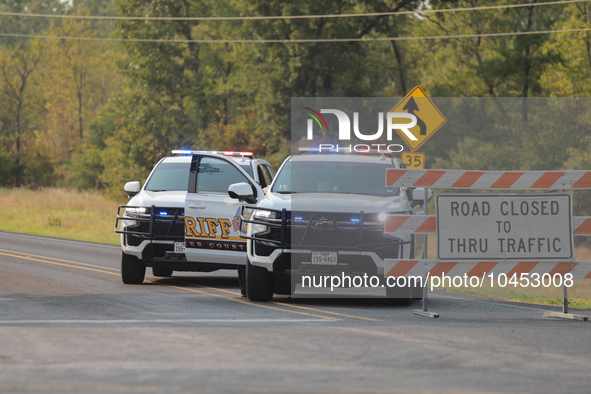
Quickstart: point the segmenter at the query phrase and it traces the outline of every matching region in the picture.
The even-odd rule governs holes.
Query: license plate
[[[337,265],[337,252],[312,252],[311,259],[311,263],[313,264],[326,265]]]
[[[174,253],[185,253],[185,243],[183,242],[174,242]]]

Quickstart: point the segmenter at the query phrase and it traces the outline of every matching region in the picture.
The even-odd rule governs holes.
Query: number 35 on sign
[[[411,153],[402,153],[401,158],[407,168],[412,169],[425,169],[425,154],[418,152]]]

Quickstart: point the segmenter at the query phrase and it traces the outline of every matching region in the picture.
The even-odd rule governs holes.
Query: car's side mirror
[[[430,200],[433,194],[431,190],[426,188],[415,188],[413,191],[412,196],[412,200],[415,202],[423,202],[425,198],[425,189],[427,192],[427,196],[428,200]]]
[[[138,194],[141,188],[141,185],[139,181],[133,181],[131,182],[127,182],[124,187],[124,190],[127,194],[128,198],[130,198]]]
[[[231,198],[246,202],[252,204],[256,203],[256,198],[253,189],[251,185],[245,182],[241,182],[239,183],[231,184],[228,189],[228,194]]]

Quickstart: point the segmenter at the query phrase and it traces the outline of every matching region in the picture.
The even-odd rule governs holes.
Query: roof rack
[[[247,157],[252,157],[254,152],[245,152],[223,151],[217,151],[195,150],[172,150],[172,155],[189,155],[206,153],[211,154],[218,154],[226,156]]]

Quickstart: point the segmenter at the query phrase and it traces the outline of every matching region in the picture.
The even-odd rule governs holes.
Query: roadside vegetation
[[[10,189],[0,188],[0,204],[3,208],[0,212],[0,231],[5,231],[46,236],[109,244],[118,244],[118,235],[114,233],[115,215],[119,204],[96,191],[80,191],[56,188],[43,188],[34,190],[22,188],[14,188]]]
[[[20,34],[27,37],[0,37],[0,186],[63,187],[101,190],[110,196],[123,197],[122,184],[132,179],[145,179],[155,162],[173,149],[248,150],[278,166],[291,151],[290,102],[295,97],[402,97],[418,84],[433,98],[511,98],[497,113],[488,113],[481,108],[446,108],[448,123],[423,148],[429,168],[497,170],[527,170],[590,169],[591,141],[586,97],[591,96],[591,32],[591,2],[523,6],[503,9],[515,1],[377,0],[340,1],[218,0],[21,0],[0,2],[0,10],[5,13],[178,18],[174,20],[118,20],[46,18],[0,15],[0,33]],[[203,42],[163,42],[64,40],[41,38],[48,36],[131,39],[194,40]],[[263,19],[267,16],[296,15],[354,14],[381,13],[375,16],[333,18]],[[552,103],[560,108],[534,108],[535,98],[580,98]],[[374,41],[292,42],[297,39],[344,39],[348,38],[378,39]],[[550,124],[539,114],[561,112],[568,121]],[[256,17],[248,20],[182,20],[194,17]],[[574,211],[579,215],[591,212],[589,194]],[[275,42],[225,43],[212,40],[270,40]],[[479,128],[462,121],[472,118],[483,119]],[[493,6],[486,9],[458,12],[449,9]],[[521,114],[521,98],[532,98]],[[425,13],[428,8],[445,12]],[[406,12],[389,16],[386,12]],[[514,122],[504,126],[504,119]]]

